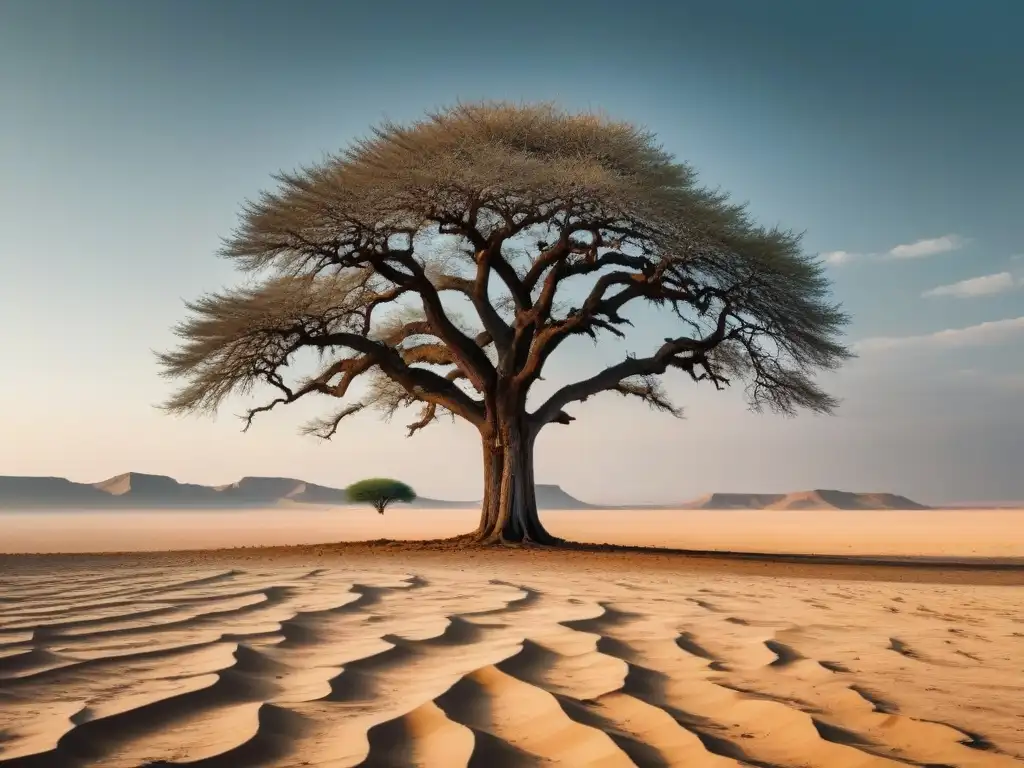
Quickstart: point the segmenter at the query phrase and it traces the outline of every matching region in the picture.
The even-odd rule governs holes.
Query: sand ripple
[[[6,575],[0,581],[0,766],[54,768],[169,766],[441,766],[734,766],[856,768],[883,766],[1011,766],[1024,764],[1024,605],[1020,588],[937,586],[659,574],[655,577],[424,568],[415,573],[348,567],[209,568],[113,566]]]

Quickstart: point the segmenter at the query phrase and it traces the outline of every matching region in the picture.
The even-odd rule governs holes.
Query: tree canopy
[[[408,485],[397,480],[386,478],[371,478],[356,482],[345,489],[349,501],[360,503],[370,503],[381,515],[389,504],[397,501],[407,503],[415,501],[416,495],[413,489]]]
[[[303,427],[306,433],[330,439],[344,418],[373,407],[389,416],[405,406],[420,404],[419,416],[407,426],[411,435],[448,413],[478,428],[484,444],[485,490],[480,538],[547,541],[533,498],[532,447],[537,434],[547,423],[569,424],[571,405],[606,391],[632,397],[667,413],[678,414],[660,380],[670,370],[717,388],[742,385],[752,408],[792,414],[801,409],[829,413],[838,403],[814,381],[817,372],[837,368],[850,354],[840,337],[848,318],[832,300],[821,260],[802,251],[798,233],[760,226],[724,193],[699,185],[694,169],[677,161],[642,128],[592,114],[569,114],[554,105],[483,104],[456,105],[408,125],[385,123],[346,150],[310,167],[276,176],[277,187],[245,205],[239,225],[220,251],[256,280],[243,288],[212,293],[188,304],[190,316],[175,329],[181,345],[159,356],[165,374],[184,383],[165,405],[170,412],[215,411],[228,396],[265,385],[277,394],[245,413],[246,429],[258,413],[313,395],[335,398],[340,406]],[[570,337],[625,337],[632,323],[627,310],[642,303],[659,308],[666,335],[660,345],[558,388],[532,410],[526,398],[553,353]],[[288,365],[303,348],[317,351],[323,366],[310,377],[289,378]],[[348,397],[355,380],[366,383],[357,397]]]

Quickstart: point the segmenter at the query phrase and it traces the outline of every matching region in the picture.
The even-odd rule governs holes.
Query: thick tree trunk
[[[474,536],[480,540],[487,540],[496,529],[499,515],[501,482],[504,464],[504,454],[498,442],[493,437],[483,436],[483,449],[484,489],[480,522]]]
[[[481,541],[489,543],[522,543],[555,544],[558,540],[547,532],[540,521],[536,501],[533,465],[536,432],[517,419],[500,424],[492,435],[485,435],[483,448],[484,458],[485,484],[481,521],[475,536]]]

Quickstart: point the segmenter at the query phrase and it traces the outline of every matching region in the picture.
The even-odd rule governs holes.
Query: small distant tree
[[[539,433],[550,425],[569,425],[574,405],[607,392],[625,396],[672,415],[680,415],[661,382],[672,372],[717,389],[740,384],[754,410],[831,412],[838,403],[814,381],[817,372],[835,369],[851,355],[840,337],[848,317],[831,300],[829,282],[821,259],[802,250],[798,233],[761,226],[722,192],[698,185],[694,171],[668,154],[640,127],[587,114],[571,115],[551,105],[476,104],[455,106],[409,125],[387,124],[325,162],[277,177],[278,186],[247,205],[221,253],[257,279],[244,287],[206,295],[188,305],[192,315],[176,329],[181,345],[159,357],[166,375],[184,383],[164,406],[171,412],[216,411],[228,396],[265,384],[275,394],[246,413],[246,428],[256,414],[314,395],[340,400],[339,408],[306,426],[305,432],[330,439],[344,419],[371,408],[389,415],[410,404],[423,409],[408,428],[411,435],[449,413],[477,429],[482,446],[484,489],[478,541],[556,543],[539,520],[534,481],[534,447]],[[650,345],[593,374],[565,383],[538,402],[535,385],[560,347],[573,338],[626,338],[641,304],[660,311],[659,333],[633,337]],[[290,375],[289,366],[299,351],[316,352],[323,366],[307,379]]]
[[[414,490],[408,485],[397,480],[385,478],[371,478],[354,483],[345,490],[350,501],[371,504],[381,515],[389,504],[397,501],[407,503],[413,502],[416,498]]]

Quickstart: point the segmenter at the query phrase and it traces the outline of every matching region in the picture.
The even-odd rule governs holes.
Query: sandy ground
[[[610,511],[544,511],[543,520],[554,534],[577,541],[730,551],[862,555],[961,557],[1024,557],[1024,510],[838,511],[745,511],[618,510]],[[389,538],[424,539],[453,536],[475,529],[478,511],[392,508],[383,516],[368,508],[312,508],[305,506],[255,511],[181,511],[0,513],[0,553],[132,551],[304,544]]]
[[[864,565],[855,559],[804,561],[611,552],[463,551],[399,544],[322,546],[174,553],[0,557],[0,765],[39,768],[136,768],[140,766],[438,766],[731,766],[853,768],[880,766],[1024,766],[1024,568],[922,564],[904,555],[891,565]],[[974,549],[1020,554],[980,542]],[[962,554],[951,540],[940,552]]]

